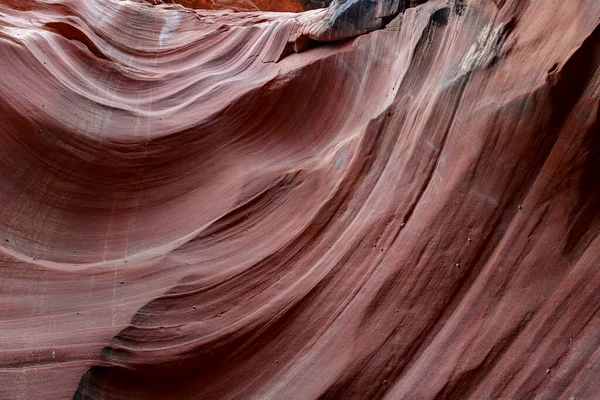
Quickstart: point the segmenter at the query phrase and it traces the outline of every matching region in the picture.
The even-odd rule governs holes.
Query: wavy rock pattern
[[[151,5],[141,0],[2,0],[0,8],[0,399],[317,399],[532,399],[597,399],[600,395],[600,98],[600,3],[596,0],[551,1],[503,0],[376,2],[377,11],[353,14],[344,2],[301,14],[194,10],[174,4]]]
[[[194,9],[228,9],[240,11],[260,11],[297,12],[326,7],[331,3],[331,0],[145,0],[153,5],[164,4],[180,4],[186,7]]]

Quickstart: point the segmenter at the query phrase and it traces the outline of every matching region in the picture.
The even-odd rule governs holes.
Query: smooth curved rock
[[[596,0],[570,2],[510,0],[376,2],[376,9],[353,9],[341,0],[324,9],[304,13],[190,9],[178,4],[153,5],[143,0],[3,0],[0,11],[0,399],[382,399],[529,398],[594,399],[600,397],[600,124],[600,3]]]
[[[154,5],[163,4],[180,4],[188,8],[195,9],[228,9],[240,11],[258,11],[299,12],[319,8],[324,8],[330,4],[332,0],[145,0]]]

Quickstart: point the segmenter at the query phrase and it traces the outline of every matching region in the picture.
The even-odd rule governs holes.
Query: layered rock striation
[[[0,10],[0,399],[444,399],[533,398],[592,399],[600,397],[600,172],[600,1],[590,0],[566,2],[517,0],[335,1],[327,8],[298,13],[232,9],[204,10],[184,4],[154,4],[141,0],[2,0]]]

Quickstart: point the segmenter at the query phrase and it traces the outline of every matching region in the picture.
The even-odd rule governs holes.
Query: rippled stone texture
[[[145,0],[150,3],[155,4],[180,4],[186,7],[194,9],[231,9],[241,11],[255,11],[259,10],[266,11],[289,12],[300,12],[308,10],[327,7],[331,2],[331,0]]]
[[[175,4],[152,5],[143,0],[3,0],[0,4],[0,388],[1,399],[489,399],[595,399],[600,397],[600,131],[600,4],[597,0],[346,1],[300,14],[194,10]]]

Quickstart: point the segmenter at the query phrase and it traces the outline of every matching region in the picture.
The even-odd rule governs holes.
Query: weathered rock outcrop
[[[330,7],[301,13],[194,9],[177,4],[153,5],[144,0],[4,0],[0,2],[0,388],[1,399],[490,399],[597,399],[600,393],[600,8],[598,0],[564,2],[519,0],[335,1]]]

